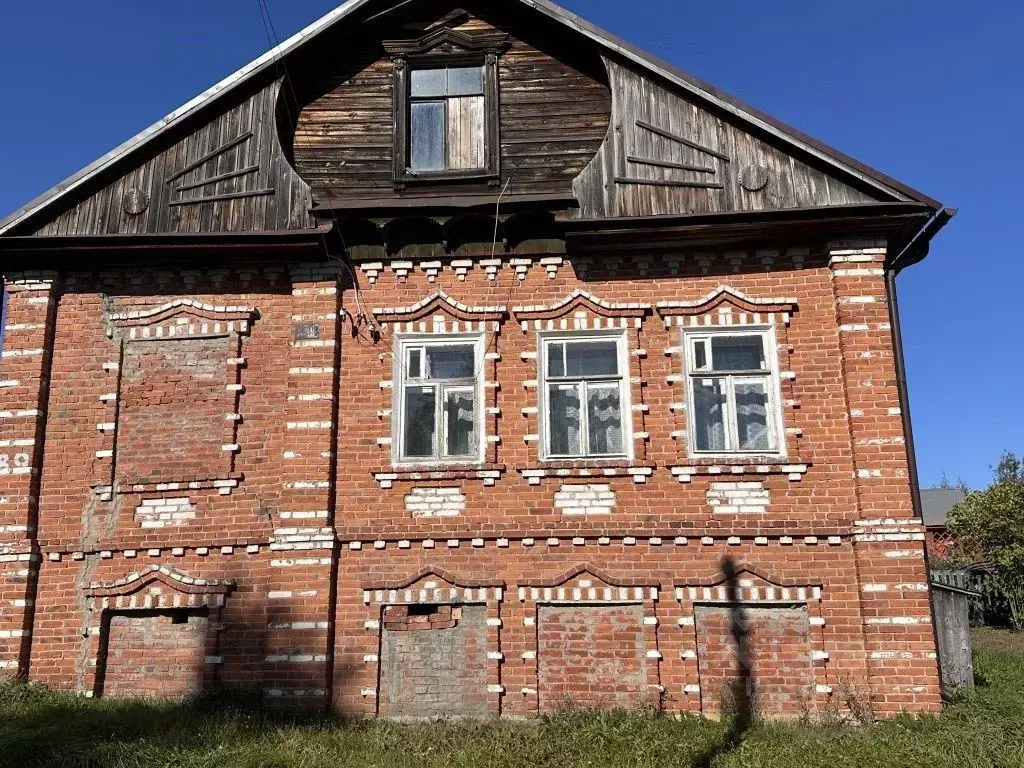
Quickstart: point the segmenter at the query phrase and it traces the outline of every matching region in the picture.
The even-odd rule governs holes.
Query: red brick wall
[[[200,615],[149,614],[141,612],[137,614],[116,614],[110,617],[106,652],[99,661],[105,668],[102,687],[103,695],[124,698],[190,699],[203,693],[208,619]]]
[[[747,690],[754,713],[796,716],[806,713],[815,697],[808,615],[805,607],[760,608],[753,606],[734,605],[727,607],[700,606],[696,608],[697,644],[703,712],[708,713],[734,712],[741,701],[741,690]],[[745,644],[751,679],[745,681],[741,674],[738,642],[733,633],[733,621],[738,621],[745,630]]]
[[[501,259],[452,260],[356,265],[359,293],[338,265],[240,265],[204,271],[160,269],[4,277],[12,291],[0,399],[0,460],[23,471],[0,475],[0,673],[22,672],[60,687],[90,691],[103,613],[146,596],[127,584],[105,605],[87,596],[93,584],[115,582],[156,564],[191,580],[231,579],[204,685],[257,689],[279,704],[379,714],[381,619],[385,606],[420,602],[419,590],[457,590],[434,603],[486,610],[484,694],[491,714],[531,715],[546,701],[538,617],[548,607],[628,605],[642,614],[644,686],[651,700],[671,711],[700,712],[703,695],[694,605],[720,601],[722,557],[734,559],[753,604],[806,604],[814,710],[825,708],[841,681],[854,681],[880,715],[937,710],[939,697],[920,524],[913,520],[882,268],[885,252],[873,243],[789,252],[699,253],[662,257],[565,256],[528,242]],[[658,302],[698,302],[721,286],[790,306],[775,316],[787,454],[781,462],[697,461],[688,456],[681,334],[675,318],[659,315]],[[391,466],[394,328],[385,309],[415,308],[442,288],[450,297],[411,315],[414,329],[488,324],[486,463],[469,471]],[[627,461],[546,463],[538,456],[537,328],[520,307],[549,307],[540,324],[626,323],[633,457]],[[110,318],[165,305],[176,298],[217,309],[179,308],[192,314],[252,308],[251,328],[230,337],[241,355],[225,375],[225,409],[218,424],[200,407],[172,407],[183,429],[161,429],[159,417],[132,412],[134,361],[121,362],[123,330]],[[175,355],[172,366],[145,366],[146,397],[162,391],[175,403],[186,397],[174,375],[196,382],[208,361]],[[750,483],[767,502],[762,511],[720,511],[721,483]],[[143,528],[138,507],[186,498],[189,512],[168,528]],[[442,487],[454,517],[415,517],[405,497]],[[580,485],[602,485],[602,515],[566,514],[556,500],[575,497]],[[557,308],[576,289],[624,309],[586,302]],[[122,468],[161,483],[118,483]],[[184,580],[168,594],[209,596]],[[757,308],[737,306],[730,317],[738,323]],[[319,326],[312,336],[295,337],[296,324]],[[209,477],[194,484],[187,478],[200,466]],[[615,634],[597,623],[599,643]],[[718,304],[705,315],[718,323]]]
[[[647,702],[646,650],[642,625],[643,613],[642,606],[611,606],[583,607],[541,606],[537,619],[540,707],[544,712],[564,708],[594,708],[605,709],[638,707]]]

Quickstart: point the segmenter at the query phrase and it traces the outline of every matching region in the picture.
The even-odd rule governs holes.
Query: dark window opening
[[[408,607],[408,617],[421,616],[425,616],[429,617],[437,614],[440,610],[440,606],[432,604],[413,604]]]

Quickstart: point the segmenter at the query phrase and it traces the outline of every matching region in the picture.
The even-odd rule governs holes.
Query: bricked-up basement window
[[[779,389],[774,337],[770,330],[715,330],[686,334],[690,445],[694,454],[727,454],[776,455],[781,453],[785,444],[781,437],[781,414],[779,410]]]
[[[596,336],[548,337],[543,339],[541,402],[544,437],[542,447],[545,459],[611,458],[627,457],[630,451],[628,369],[625,335],[618,334],[613,336]]]
[[[452,463],[481,461],[483,454],[482,414],[482,343],[480,337],[453,337],[437,340],[410,337],[400,340],[397,351],[396,402],[396,422],[398,426],[396,460],[400,463]]]

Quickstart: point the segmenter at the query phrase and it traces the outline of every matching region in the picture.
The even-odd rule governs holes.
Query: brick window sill
[[[620,459],[608,460],[588,460],[549,461],[518,469],[519,474],[528,481],[530,485],[539,485],[543,479],[630,477],[638,484],[645,484],[653,474],[657,465]]]
[[[384,489],[391,488],[396,483],[404,483],[430,481],[447,481],[482,480],[486,486],[492,486],[507,470],[505,464],[476,464],[467,466],[453,466],[447,467],[432,465],[380,469],[373,472],[374,478]]]
[[[681,483],[690,483],[695,476],[723,477],[753,475],[787,475],[790,481],[799,482],[809,471],[813,464],[794,458],[775,458],[720,457],[716,458],[690,458],[686,463],[670,466],[671,473]]]

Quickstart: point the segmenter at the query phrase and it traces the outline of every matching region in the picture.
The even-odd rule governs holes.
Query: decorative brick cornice
[[[518,321],[559,319],[577,310],[586,310],[602,317],[633,318],[642,318],[651,312],[651,305],[642,303],[613,303],[598,298],[586,291],[577,289],[561,301],[551,305],[543,306],[539,305],[515,307],[513,313]]]

